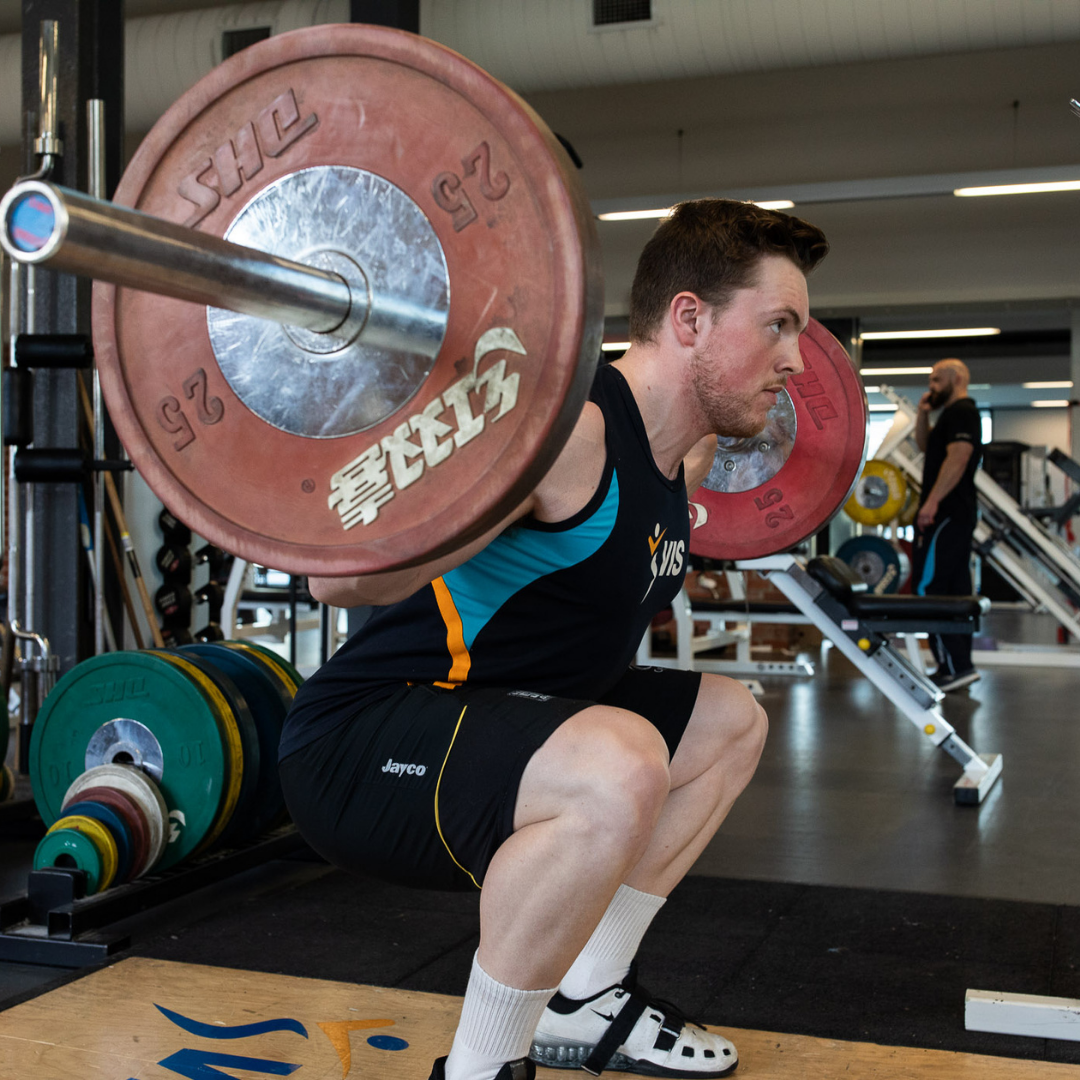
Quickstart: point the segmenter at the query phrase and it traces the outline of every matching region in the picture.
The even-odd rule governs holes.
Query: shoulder
[[[963,436],[975,436],[981,431],[981,417],[976,403],[969,398],[964,398],[955,403],[946,410],[944,417],[948,429]]]
[[[607,456],[605,438],[606,426],[603,414],[595,402],[589,401],[585,405],[568,440],[551,468],[534,491],[531,503],[532,515],[541,521],[556,522],[564,520],[583,508],[596,491],[603,477]]]

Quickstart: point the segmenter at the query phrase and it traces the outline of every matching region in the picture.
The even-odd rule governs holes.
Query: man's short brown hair
[[[722,199],[700,199],[679,204],[659,226],[640,256],[630,296],[629,334],[632,342],[649,341],[662,323],[671,300],[680,292],[690,291],[712,306],[723,309],[735,290],[752,285],[759,262],[764,255],[777,254],[790,258],[806,275],[828,254],[829,244],[821,230],[797,217],[744,202]]]

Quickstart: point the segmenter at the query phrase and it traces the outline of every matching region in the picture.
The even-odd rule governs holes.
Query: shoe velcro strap
[[[676,1027],[669,1027],[669,1018],[666,1016],[654,1043],[654,1049],[661,1052],[668,1052],[674,1047],[685,1025],[681,1023]]]
[[[631,994],[621,1010],[611,1023],[603,1036],[593,1049],[587,1060],[581,1066],[583,1070],[598,1077],[619,1048],[630,1034],[638,1020],[649,1005],[649,998],[635,989]]]

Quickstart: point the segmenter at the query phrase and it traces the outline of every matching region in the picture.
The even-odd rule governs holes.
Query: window
[[[593,23],[594,27],[633,22],[648,22],[652,20],[651,0],[593,0]]]
[[[243,49],[260,41],[268,39],[271,35],[271,27],[265,26],[226,31],[222,34],[222,60],[227,59]]]

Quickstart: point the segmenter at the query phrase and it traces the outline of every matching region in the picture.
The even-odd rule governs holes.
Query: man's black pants
[[[926,531],[916,527],[913,548],[912,577],[912,592],[917,595],[969,596],[973,593],[970,566],[971,546],[976,520],[967,516],[951,515],[936,519]],[[971,670],[971,634],[936,634],[930,636],[931,647],[940,668],[950,675]]]

